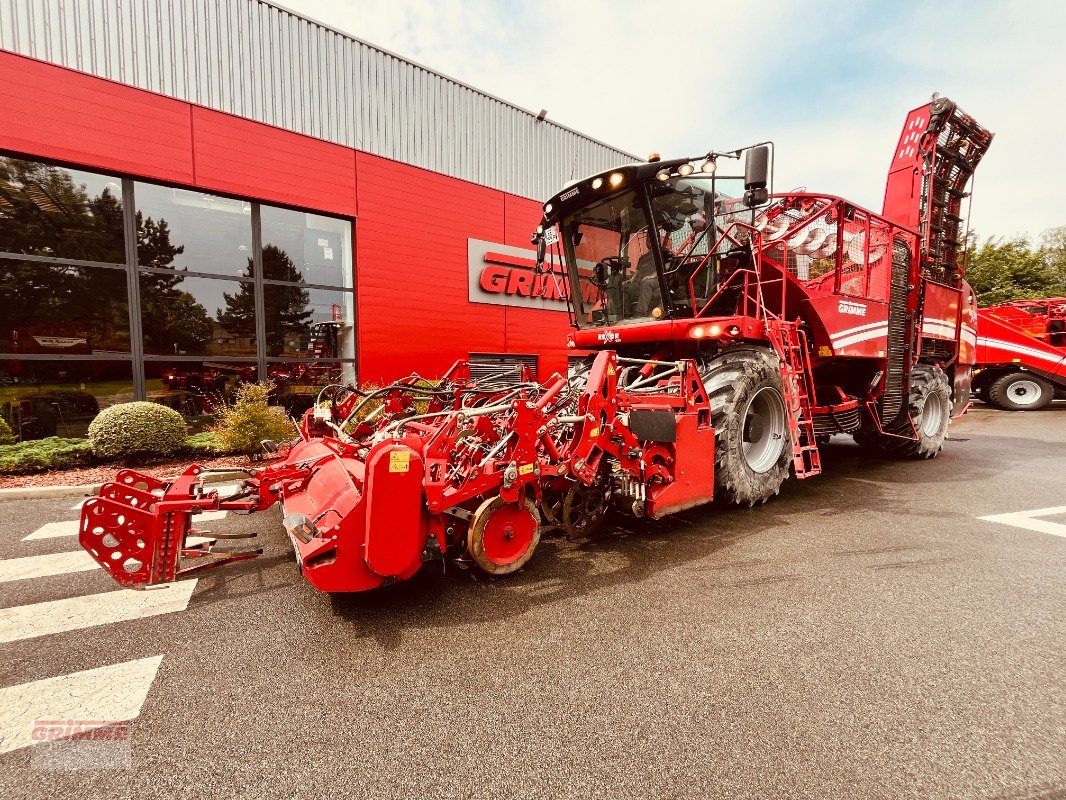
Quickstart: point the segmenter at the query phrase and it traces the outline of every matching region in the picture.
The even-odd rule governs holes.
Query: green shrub
[[[90,465],[94,460],[90,443],[84,439],[71,439],[56,437],[50,437],[45,439],[27,441],[12,445],[0,446],[0,474],[26,474],[44,471],[50,469],[62,469]]]
[[[181,450],[187,435],[187,424],[178,412],[152,402],[138,401],[111,406],[100,413],[89,425],[88,434],[93,453],[101,459],[121,458],[127,460],[156,455],[170,455]]]
[[[223,444],[219,438],[218,434],[212,431],[205,431],[186,438],[183,448],[183,453],[196,458],[212,458],[227,454],[230,452]]]
[[[290,419],[281,411],[268,405],[268,398],[273,388],[270,382],[254,384],[243,384],[238,387],[234,404],[222,406],[218,414],[218,422],[215,431],[219,442],[226,451],[253,455],[261,452],[261,442],[266,438],[281,443],[295,438],[296,431]]]
[[[0,416],[0,446],[15,443],[15,437],[12,430],[6,421]]]

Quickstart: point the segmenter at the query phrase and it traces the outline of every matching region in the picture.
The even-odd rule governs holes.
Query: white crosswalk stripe
[[[77,536],[79,520],[67,520],[59,522],[53,522],[47,523],[23,538],[22,541],[28,541],[67,536]]]
[[[30,541],[68,536],[77,536],[79,520],[67,520],[67,521],[47,523],[23,538],[22,541]],[[227,517],[229,511],[209,511],[193,516],[192,521],[194,526],[200,523],[220,520]]]
[[[0,643],[17,641],[92,627],[182,611],[186,608],[197,583],[195,579],[180,582],[151,590],[120,590],[0,609]]]
[[[86,571],[98,568],[98,563],[84,550],[0,560],[0,583]]]
[[[50,720],[71,720],[88,728],[135,719],[139,714],[156,675],[163,656],[160,655],[0,688],[0,753],[19,749],[38,743],[33,737],[34,722]]]
[[[95,560],[84,549],[59,553],[0,560],[0,583],[88,571],[99,568]],[[189,536],[186,540],[187,545],[192,546],[215,540],[211,537]]]
[[[81,730],[128,721],[138,717],[163,656],[159,655],[0,688],[0,753],[25,748],[48,738],[41,734],[40,726],[45,724],[54,737],[55,726],[81,726]],[[196,579],[147,590],[113,590],[67,598],[0,608],[0,643],[12,643],[186,610],[197,585]],[[0,560],[0,584],[35,581],[101,569],[94,559],[80,548],[57,553],[33,554]],[[80,520],[66,520],[46,523],[21,540],[32,545],[36,541],[78,536]],[[224,519],[229,512],[217,511],[194,515],[192,525]],[[216,541],[212,536],[188,536],[187,545]],[[236,491],[238,484],[214,486],[223,497]],[[79,511],[84,503],[81,499],[70,511]]]

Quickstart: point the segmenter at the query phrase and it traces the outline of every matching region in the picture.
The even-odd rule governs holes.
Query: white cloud
[[[735,147],[768,138],[777,143],[777,189],[799,187],[845,196],[879,211],[887,167],[906,111],[927,101],[933,90],[949,96],[997,135],[978,173],[972,223],[981,234],[1039,233],[1049,227],[1066,224],[1066,203],[1059,199],[1066,176],[1062,142],[1066,136],[1066,107],[1058,83],[1066,68],[1061,36],[1066,27],[1066,6],[1058,2],[1000,3],[947,2],[938,4],[724,3],[546,0],[537,3],[465,0],[282,0],[288,7],[534,111],[545,107],[553,120],[640,155],[657,150],[667,157]]]

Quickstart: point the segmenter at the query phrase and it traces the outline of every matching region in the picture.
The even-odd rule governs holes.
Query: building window
[[[264,279],[290,281],[345,288],[352,288],[351,226],[346,221],[325,216],[262,205],[261,213],[262,237],[264,252]]]
[[[195,424],[204,423],[240,382],[270,379],[275,383],[275,400],[296,415],[310,405],[318,388],[326,382],[355,383],[354,302],[351,221],[183,188],[154,184],[0,155],[0,413],[28,438],[44,435],[83,435],[83,418],[91,409],[134,399],[148,399],[177,408]],[[126,241],[136,242],[136,253],[126,253]],[[66,392],[54,415],[47,410]]]
[[[128,297],[124,270],[0,258],[0,318],[2,325],[0,348],[4,353],[30,355],[99,355],[131,352]]]
[[[250,274],[253,260],[252,245],[252,203],[189,190],[138,182],[134,186],[137,211],[138,266],[143,267],[233,277]]]
[[[119,178],[14,158],[0,156],[0,253],[116,264],[125,264],[123,221],[122,185]]]

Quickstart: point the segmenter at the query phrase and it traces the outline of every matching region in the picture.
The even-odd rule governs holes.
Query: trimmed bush
[[[182,452],[194,458],[213,458],[230,453],[219,439],[218,434],[212,431],[206,431],[187,437]]]
[[[12,430],[3,417],[0,417],[0,446],[15,443],[15,437]]]
[[[89,465],[94,462],[90,443],[84,439],[71,439],[56,437],[50,437],[45,439],[27,441],[12,445],[0,446],[0,474],[26,474],[39,472],[51,469],[63,469]]]
[[[133,459],[157,455],[171,455],[181,450],[187,435],[187,426],[181,415],[173,410],[152,402],[138,401],[111,406],[100,413],[89,425],[88,436],[94,454],[101,459]]]
[[[214,431],[222,447],[228,452],[254,455],[262,452],[261,442],[266,439],[280,443],[290,441],[297,435],[292,421],[280,410],[268,405],[268,398],[274,386],[269,382],[255,384],[243,384],[238,387],[234,404],[223,406],[217,416],[218,423]]]

